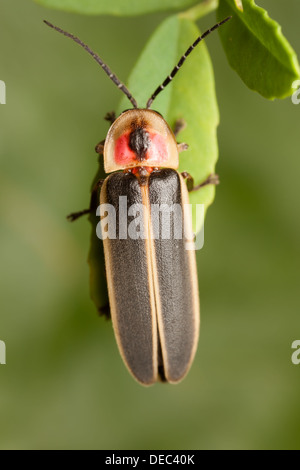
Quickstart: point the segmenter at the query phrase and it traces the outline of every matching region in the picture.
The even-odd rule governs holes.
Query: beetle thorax
[[[105,143],[104,152],[104,158],[105,172],[110,172],[123,169],[128,169],[142,166],[176,168],[178,167],[178,153],[176,140],[173,133],[168,125],[161,115],[154,111],[141,109],[133,109],[125,112],[114,122],[109,130]]]

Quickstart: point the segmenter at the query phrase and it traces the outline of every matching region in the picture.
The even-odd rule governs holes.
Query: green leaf
[[[211,61],[205,44],[203,41],[191,54],[174,80],[158,97],[154,102],[152,107],[163,115],[172,128],[177,119],[185,119],[187,126],[178,137],[178,141],[189,143],[189,150],[180,154],[180,164],[179,171],[187,171],[193,176],[196,184],[203,182],[209,174],[214,173],[218,154],[216,131],[219,120],[218,110],[215,93],[214,76]],[[169,74],[182,55],[200,34],[199,30],[191,20],[177,16],[173,16],[164,21],[154,33],[141,55],[129,78],[129,87],[140,107],[144,107],[148,99],[157,87]],[[214,186],[208,186],[190,194],[191,203],[205,204],[206,208],[211,204],[214,198],[215,190]],[[118,111],[121,112],[129,107],[128,100],[124,96]],[[194,230],[198,231],[202,222],[198,220],[198,225],[194,224]]]
[[[289,97],[294,91],[292,83],[300,77],[300,69],[296,54],[287,40],[283,35],[279,24],[270,18],[265,10],[257,6],[253,0],[221,0],[219,6],[217,15],[220,20],[229,15],[233,16],[231,21],[219,30],[222,42],[230,64],[249,88],[258,92],[263,96],[269,99]]]
[[[131,16],[153,12],[172,10],[180,10],[188,8],[200,2],[197,0],[148,0],[144,1],[140,0],[34,0],[38,3],[46,7],[83,14],[100,15],[108,14],[108,15]]]

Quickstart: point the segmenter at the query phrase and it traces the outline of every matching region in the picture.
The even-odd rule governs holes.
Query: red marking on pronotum
[[[152,132],[148,132],[149,138],[149,146],[144,155],[142,160],[145,166],[147,164],[147,160],[151,160],[151,166],[163,166],[168,160],[168,155],[167,146],[165,141],[165,137],[157,133]],[[131,131],[128,131],[116,139],[115,146],[114,157],[116,164],[123,168],[130,165],[135,166],[139,160],[135,151],[130,148],[130,137]]]

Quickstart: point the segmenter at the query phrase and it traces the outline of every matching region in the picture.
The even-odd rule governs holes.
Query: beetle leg
[[[192,176],[187,172],[183,172],[182,174],[181,172],[182,177],[187,180],[187,184],[188,190],[189,192],[196,191],[206,186],[211,184],[213,185],[217,185],[220,183],[218,174],[212,174],[202,183],[196,186],[194,186],[194,180]]]
[[[97,144],[95,148],[96,153],[100,154],[98,155],[103,155],[104,147],[105,140],[103,140]]]
[[[91,196],[90,205],[89,209],[82,210],[82,211],[72,213],[67,216],[67,219],[71,222],[73,222],[83,216],[91,213],[94,209],[96,204],[95,203],[98,196],[98,191],[101,187],[104,181],[105,180],[100,179],[95,185],[93,189],[92,190]]]
[[[115,111],[110,111],[112,112],[108,112],[105,116],[104,119],[111,123],[112,125],[116,119],[116,115]]]
[[[116,114],[114,111],[110,111],[112,112],[108,112],[105,116],[104,119],[113,124],[116,119]],[[103,155],[105,140],[103,140],[97,144],[95,148],[97,154],[98,153],[99,155]]]
[[[186,128],[186,123],[184,119],[179,119],[177,120],[176,121],[173,130],[175,136],[177,137],[180,132]]]
[[[189,192],[193,190],[194,186],[194,180],[192,176],[187,172],[182,172],[181,174],[184,179],[186,180],[187,186]]]
[[[178,152],[182,152],[188,150],[189,146],[188,144],[184,143],[177,143]]]
[[[86,209],[81,211],[73,213],[72,213],[67,216],[67,220],[70,220],[68,221],[73,222],[84,215],[88,214],[90,213],[90,209]]]
[[[192,191],[196,191],[207,185],[219,185],[220,183],[219,176],[216,174],[210,174],[208,178],[202,183],[194,187],[193,187]]]

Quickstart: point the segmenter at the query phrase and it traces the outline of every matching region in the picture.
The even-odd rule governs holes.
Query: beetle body
[[[110,128],[104,147],[104,165],[107,170],[125,170],[112,174],[105,179],[101,189],[100,204],[109,204],[115,208],[117,225],[116,235],[112,240],[108,237],[103,240],[111,315],[116,338],[121,355],[130,372],[140,382],[149,385],[160,379],[175,383],[183,378],[191,365],[197,346],[199,330],[199,300],[195,252],[186,249],[186,243],[191,240],[175,238],[176,224],[181,223],[185,228],[185,233],[191,233],[191,222],[189,214],[185,208],[188,203],[188,194],[185,181],[176,170],[179,159],[175,136],[165,121],[158,113],[148,110],[129,110],[120,116]],[[137,239],[122,236],[133,220],[133,216],[123,219],[124,214],[120,214],[120,198],[127,198],[127,206],[131,207],[138,204],[142,209],[141,218],[145,233]],[[151,208],[163,207],[167,210],[179,206],[182,210],[182,219],[178,221],[175,213],[171,211],[168,225],[170,236],[163,239],[160,232],[155,239],[156,225],[162,220],[163,213],[158,221]],[[119,220],[125,220],[126,228],[119,226]],[[163,165],[169,168],[157,168]]]

